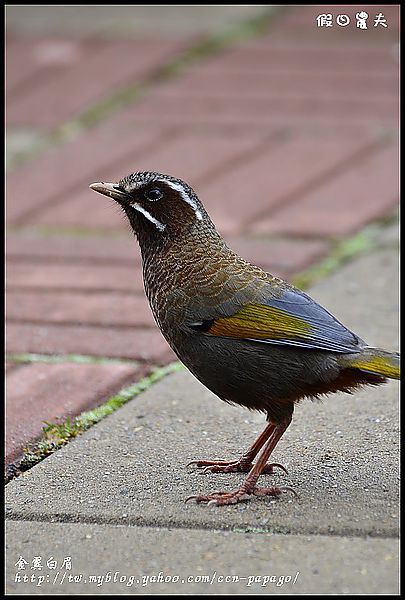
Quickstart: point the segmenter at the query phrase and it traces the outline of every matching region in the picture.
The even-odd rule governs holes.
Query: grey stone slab
[[[215,507],[183,502],[189,494],[233,489],[243,481],[243,474],[203,474],[185,464],[196,458],[234,458],[246,449],[264,426],[263,416],[227,405],[218,400],[185,370],[165,379],[22,476],[9,483],[6,490],[7,512],[13,518],[199,528],[257,530],[283,533],[396,536],[398,532],[398,462],[399,458],[398,415],[398,382],[391,382],[378,388],[369,388],[352,395],[334,394],[321,403],[302,402],[296,409],[294,421],[275,451],[274,460],[285,465],[291,473],[262,476],[262,484],[290,485],[299,493],[299,499],[287,493],[277,500],[255,498],[236,506]],[[398,279],[398,253],[394,250],[386,250],[357,260],[312,290],[312,295],[369,342],[397,349]]]
[[[398,541],[391,539],[340,538],[333,536],[309,536],[189,530],[113,526],[109,525],[29,522],[9,522],[7,528],[6,594],[244,594],[398,594]],[[32,570],[34,556],[41,559],[42,570]],[[17,569],[20,556],[27,562],[24,570]],[[70,557],[71,570],[67,570],[63,564],[66,557]],[[29,580],[24,582],[24,574]]]

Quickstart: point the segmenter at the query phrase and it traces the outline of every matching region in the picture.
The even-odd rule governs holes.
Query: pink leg
[[[240,488],[232,492],[216,492],[206,495],[194,495],[186,499],[186,502],[191,499],[195,499],[197,503],[205,502],[219,506],[230,504],[235,504],[246,499],[249,495],[268,496],[279,496],[285,491],[295,491],[290,488],[285,487],[281,488],[273,487],[265,488],[256,486],[257,481],[263,470],[271,454],[282,436],[288,427],[292,419],[280,424],[274,425],[263,450],[256,463],[251,469],[245,481]]]
[[[248,473],[252,468],[254,459],[260,450],[267,441],[274,431],[277,426],[273,423],[269,423],[252,445],[238,460],[229,461],[217,460],[196,460],[192,461],[186,465],[196,464],[198,468],[203,468],[203,472],[221,473],[228,472],[243,472]],[[275,463],[265,465],[261,473],[273,473],[275,466],[281,469],[287,474],[287,470],[281,464]]]

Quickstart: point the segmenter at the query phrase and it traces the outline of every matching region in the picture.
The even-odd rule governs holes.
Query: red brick
[[[329,245],[326,241],[320,240],[308,240],[289,238],[282,238],[269,240],[256,238],[242,237],[228,239],[227,241],[230,247],[250,262],[277,276],[286,277],[298,272],[328,253]]]
[[[109,198],[100,195],[91,190],[87,184],[59,199],[57,203],[39,209],[36,213],[21,221],[25,224],[31,222],[32,224],[49,227],[72,228],[78,229],[82,228],[86,231],[102,230],[108,234],[111,230],[124,232],[128,230],[127,218],[116,202]],[[115,179],[112,177],[99,177],[92,179],[107,181]],[[120,175],[115,180],[120,180],[121,176],[135,170],[133,168],[126,172],[122,170]],[[108,174],[109,168],[104,171]]]
[[[131,156],[119,166],[126,173],[134,170],[153,170],[170,174],[185,180],[192,185],[204,180],[221,171],[227,164],[239,159],[243,159],[245,155],[255,151],[265,138],[269,137],[269,132],[263,131],[224,132],[213,129],[207,130],[194,128],[183,130],[161,145],[161,147],[142,155],[136,164],[136,169]]]
[[[34,44],[36,43],[31,40],[14,38],[7,36],[5,45],[6,61],[5,81],[7,94],[9,95],[13,89],[24,83],[34,73],[37,75],[38,64],[37,66],[32,50]]]
[[[142,275],[140,269],[126,265],[104,266],[99,264],[89,265],[71,264],[31,263],[27,261],[10,262],[8,267],[7,284],[9,288],[64,290],[91,290],[138,291],[143,289]]]
[[[104,46],[102,41],[79,40],[58,37],[48,38],[38,37],[30,38],[17,38],[8,36],[6,43],[6,83],[7,99],[11,102],[20,95],[29,93],[31,89],[46,79],[53,77],[60,77],[80,62],[87,53],[96,52]]]
[[[154,170],[170,174],[184,179],[192,185],[196,182],[211,178],[213,173],[220,172],[227,164],[239,159],[252,152],[263,140],[264,136],[263,132],[224,135],[223,133],[213,132],[185,131],[177,135],[173,134],[169,139],[163,140],[161,146],[145,152],[135,160],[133,154],[128,154],[120,163],[108,168],[100,175],[100,179],[106,181],[114,181],[131,172],[141,170]],[[48,206],[35,215],[35,223],[43,225],[74,226],[89,228],[120,229],[127,231],[127,222],[119,208],[113,202],[94,194],[86,185],[67,196],[52,207]]]
[[[399,159],[397,145],[391,145],[358,162],[338,175],[327,179],[323,184],[276,211],[266,219],[262,219],[251,228],[256,233],[273,233],[295,235],[328,236],[342,236],[351,234],[371,221],[385,216],[399,202]]]
[[[298,70],[284,68],[274,71],[255,69],[244,70],[196,69],[190,71],[179,80],[174,80],[160,89],[161,96],[175,97],[181,94],[192,97],[212,96],[229,98],[230,102],[235,96],[258,98],[267,98],[276,102],[283,98],[288,102],[294,99],[303,105],[308,97],[317,102],[321,101],[331,107],[339,102],[345,105],[349,99],[353,102],[365,102],[366,108],[371,95],[376,105],[380,100],[383,106],[387,99],[398,97],[399,73],[397,65],[392,60],[392,67],[383,71],[376,71],[369,61],[367,68],[361,70],[337,73],[332,70],[324,70],[316,69],[310,64]]]
[[[127,112],[123,112],[93,129],[87,131],[71,142],[53,147],[33,161],[27,163],[7,175],[7,219],[9,223],[20,223],[41,207],[55,204],[60,197],[72,193],[80,187],[87,191],[89,184],[102,178],[112,164],[117,163],[117,170],[122,159],[130,154],[136,163],[137,157],[156,145],[162,143],[169,130],[151,126],[147,128],[135,124],[133,118]]]
[[[272,33],[271,37],[261,37],[227,49],[219,55],[215,56],[198,66],[198,73],[228,72],[274,74],[282,73],[288,71],[292,76],[304,72],[321,73],[325,75],[336,74],[353,75],[358,74],[361,80],[368,73],[384,76],[398,72],[398,66],[397,55],[393,50],[392,44],[377,46],[375,44],[361,43],[361,39],[343,45],[336,40],[330,41],[327,45],[321,44],[314,37],[308,41],[298,41],[289,37],[279,40],[275,40]],[[194,71],[196,67],[189,68]]]
[[[24,321],[48,323],[68,323],[106,325],[120,325],[154,327],[155,325],[145,294],[139,295],[120,293],[87,293],[79,292],[73,293],[59,292],[24,291],[7,292],[7,318],[16,321]]]
[[[68,325],[17,323],[9,323],[7,327],[7,352],[20,353],[25,352],[51,354],[81,354],[106,357],[127,358],[150,362],[154,364],[165,362],[174,358],[173,354],[158,329],[103,326]]]
[[[121,237],[109,237],[107,243],[104,236],[83,237],[70,235],[48,235],[44,237],[30,232],[19,232],[8,235],[6,241],[6,254],[8,258],[24,260],[28,258],[30,262],[36,259],[42,262],[44,258],[54,261],[69,261],[73,264],[77,264],[82,262],[89,263],[97,262],[104,265],[119,263],[133,267],[141,261],[140,254],[135,239],[127,233]]]
[[[22,82],[34,71],[34,66],[35,62],[32,52],[32,41],[24,39],[17,39],[7,36],[6,39],[5,49],[6,53],[6,68],[5,79],[6,87],[8,94],[14,86],[17,86]]]
[[[95,103],[109,96],[122,87],[140,81],[174,58],[185,46],[185,41],[164,39],[160,37],[156,39],[104,41],[102,46],[98,43],[91,50],[88,45],[86,50],[78,54],[76,61],[57,73],[53,73],[48,77],[40,80],[25,93],[14,97],[7,107],[7,123],[18,126],[53,127],[79,114]]]
[[[21,368],[22,365],[20,364],[7,361],[6,361],[5,365],[6,373],[7,374],[14,370],[18,368]]]
[[[10,373],[7,378],[6,435],[6,462],[11,462],[21,456],[26,446],[40,437],[45,421],[52,422],[76,415],[102,403],[125,385],[142,377],[142,371],[131,365],[115,364],[104,365],[88,364],[30,364]]]
[[[287,34],[282,41],[274,41],[273,33],[283,21],[288,21],[288,17],[277,19],[270,36],[265,36],[247,44],[241,44],[188,69],[183,77],[171,80],[134,106],[136,117],[144,122],[177,123],[215,123],[219,125],[242,123],[252,126],[264,126],[277,123],[289,127],[298,125],[307,127],[317,124],[327,129],[347,124],[366,131],[371,122],[387,125],[397,123],[399,69],[393,40],[379,36],[386,41],[380,45],[364,43],[361,35],[345,44],[332,39],[326,44],[319,37],[316,25],[311,23],[312,39],[309,43],[299,43]],[[307,13],[300,9],[301,16]]]
[[[348,161],[366,145],[362,139],[324,139],[313,136],[288,140],[268,149],[244,164],[227,171],[210,185],[204,185],[200,191],[200,196],[219,229],[226,234],[240,232],[246,229],[249,223],[283,203],[286,199],[301,194],[303,189],[314,185],[344,161]]]
[[[225,126],[245,124],[245,126],[273,126],[277,124],[289,127],[322,125],[325,129],[336,126],[338,122],[347,123],[361,131],[370,130],[370,123],[377,123],[381,126],[391,126],[398,121],[392,117],[397,115],[397,99],[376,100],[372,97],[346,98],[341,99],[331,96],[330,100],[324,100],[315,96],[305,99],[297,97],[273,99],[255,97],[253,94],[249,97],[236,96],[231,99],[206,92],[203,97],[184,94],[169,96],[161,92],[140,101],[134,108],[134,116],[144,123],[177,124],[215,124]]]

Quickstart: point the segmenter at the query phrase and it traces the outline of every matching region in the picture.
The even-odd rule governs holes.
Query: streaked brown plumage
[[[261,488],[256,485],[259,475],[281,465],[267,464],[269,457],[291,421],[295,403],[301,399],[337,391],[349,392],[364,384],[376,385],[386,381],[386,377],[399,378],[399,355],[370,347],[305,294],[286,282],[248,263],[229,248],[219,234],[194,191],[181,180],[155,172],[140,172],[129,175],[116,184],[96,183],[89,187],[116,200],[124,210],[139,242],[142,256],[145,289],[155,319],[162,333],[179,358],[199,380],[224,401],[266,413],[268,423],[263,433],[238,461],[193,461],[197,465],[213,472],[241,471],[249,473],[244,484],[234,492],[195,496],[197,502],[210,502],[219,505],[236,503],[250,495],[280,495],[284,488]],[[257,463],[252,463],[262,448]]]

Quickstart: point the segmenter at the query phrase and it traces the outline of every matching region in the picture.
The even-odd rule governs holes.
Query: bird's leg
[[[276,424],[270,422],[249,449],[237,460],[230,461],[218,460],[195,460],[190,462],[187,466],[194,464],[205,472],[210,472],[215,473],[222,472],[243,472],[247,473],[253,468],[253,460],[276,428]],[[287,474],[287,470],[280,464],[275,463],[271,464],[265,464],[262,473],[273,473],[274,468],[277,467],[281,469]]]
[[[249,495],[268,496],[279,496],[285,491],[295,491],[291,488],[285,487],[257,487],[256,484],[259,477],[262,473],[270,456],[283,434],[289,426],[291,419],[274,426],[270,434],[263,450],[256,463],[251,469],[245,481],[240,488],[232,492],[216,492],[206,495],[197,495],[191,496],[185,500],[187,501],[194,498],[197,503],[205,502],[219,506],[230,504],[234,504],[246,499]]]

